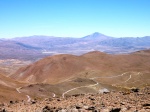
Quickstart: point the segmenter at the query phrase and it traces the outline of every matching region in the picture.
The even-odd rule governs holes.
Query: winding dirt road
[[[86,86],[82,86],[74,88],[71,89],[63,93],[62,96],[64,98],[66,96],[64,95],[71,91],[81,88],[86,87],[92,87],[98,85],[99,83],[95,81],[97,83],[95,84],[94,84]]]
[[[95,77],[89,79],[91,79],[104,78],[110,78],[119,77],[124,75],[128,72],[126,72],[120,75],[111,76],[105,77]]]
[[[16,87],[16,91],[19,93],[22,93],[20,91],[21,87],[17,88]]]
[[[124,82],[124,83],[129,81],[131,78],[131,74],[128,79],[125,81]]]
[[[122,73],[121,75],[112,76],[108,77],[110,76],[106,77],[97,77],[89,78],[92,80],[96,82],[96,84],[86,86],[82,86],[70,89],[71,90],[68,90],[62,94],[63,99],[64,97],[66,96],[64,95],[71,91],[81,88],[86,87],[90,87],[98,85],[99,83],[93,79],[104,78],[114,78],[122,76],[126,74],[127,73],[129,72],[124,72],[126,73]],[[129,77],[124,83],[130,80],[131,78],[131,74]]]
[[[26,95],[27,99],[27,102],[30,102],[31,101],[31,97],[28,95]],[[16,87],[16,91],[19,93],[22,93],[20,91],[21,87],[17,88]]]

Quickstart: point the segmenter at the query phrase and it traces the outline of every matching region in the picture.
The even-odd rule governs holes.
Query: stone
[[[15,102],[11,101],[10,100],[10,104],[13,104]]]
[[[145,106],[143,107],[150,106],[150,104],[147,103],[142,105]]]
[[[137,88],[132,88],[131,91],[135,92],[139,92],[139,89]]]
[[[125,107],[121,109],[122,112],[126,112],[127,111],[127,107],[126,109]]]
[[[67,112],[67,110],[65,109],[63,109],[58,112]]]
[[[120,112],[121,110],[121,108],[115,108],[110,111],[111,112]]]
[[[44,107],[42,112],[50,112],[50,107],[46,106]]]
[[[37,101],[33,100],[32,99],[31,104],[35,104],[36,102]]]
[[[101,112],[110,112],[109,109],[102,109]]]
[[[95,110],[95,107],[91,106],[93,107],[90,107],[86,110]]]
[[[84,109],[88,109],[90,107],[86,106],[83,106]]]
[[[76,108],[77,109],[81,109],[82,107],[77,105]]]

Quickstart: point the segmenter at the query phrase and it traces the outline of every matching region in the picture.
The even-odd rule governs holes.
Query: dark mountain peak
[[[99,38],[103,36],[107,36],[98,32],[95,32],[91,34],[86,36],[86,37]]]
[[[101,36],[103,36],[105,35],[98,32],[94,32],[96,33],[90,34],[95,37]]]
[[[110,37],[105,35],[98,32],[94,32],[96,33],[93,33],[84,37],[83,38],[83,39],[90,40],[96,39],[97,40],[105,40],[110,38]]]

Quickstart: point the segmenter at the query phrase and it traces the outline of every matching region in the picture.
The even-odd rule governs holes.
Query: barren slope
[[[19,69],[15,74],[10,77],[13,78],[17,80],[28,81],[26,82],[36,83],[40,83],[42,82],[47,83],[45,82],[50,83],[52,84],[55,83],[59,81],[62,81],[71,77],[74,77],[75,74],[81,72],[81,71],[85,71],[87,69],[94,69],[95,67],[94,65],[90,64],[87,60],[83,58],[78,56],[68,55],[56,55],[51,57],[45,58],[35,63],[23,68]]]
[[[0,102],[7,102],[13,100],[14,101],[26,99],[26,98],[25,94],[21,93],[21,95],[17,90],[18,87],[21,87],[27,85],[25,83],[21,83],[11,79],[11,78],[5,76],[1,74],[0,75]]]
[[[15,79],[32,83],[41,83],[41,82],[53,84],[56,83],[66,80],[70,78],[81,76],[85,76],[90,78],[96,76],[111,76],[124,73],[125,72],[144,72],[148,73],[150,69],[150,55],[143,55],[135,53],[131,54],[121,55],[111,55],[96,51],[79,56],[69,55],[57,55],[45,58],[37,62],[26,67],[24,67],[20,69],[14,74],[10,77]]]

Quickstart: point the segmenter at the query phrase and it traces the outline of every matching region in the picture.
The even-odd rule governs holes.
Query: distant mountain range
[[[11,58],[27,60],[36,60],[41,58],[47,56],[55,54],[63,54],[61,53],[70,54],[74,54],[78,55],[91,51],[95,51],[95,50],[109,53],[114,54],[124,53],[128,53],[136,51],[150,48],[150,36],[142,37],[129,37],[117,38],[104,35],[97,32],[94,33],[80,38],[64,37],[44,36],[34,36],[24,37],[20,37],[9,39],[1,39],[0,42],[0,53],[1,51],[0,57],[1,59],[8,58],[6,59]]]

